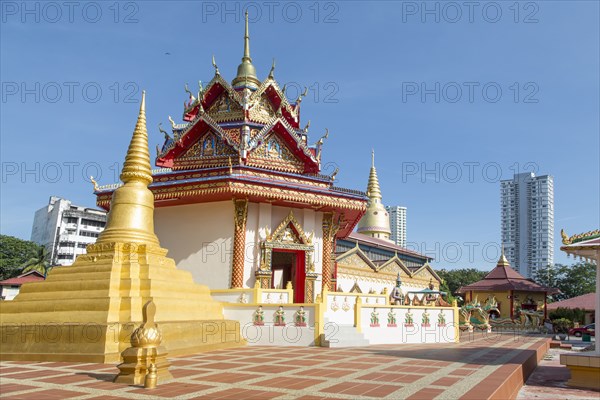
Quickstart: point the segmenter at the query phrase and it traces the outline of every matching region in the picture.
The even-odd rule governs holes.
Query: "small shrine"
[[[541,325],[547,314],[547,295],[555,293],[556,289],[545,287],[527,279],[511,268],[503,252],[495,268],[490,271],[482,280],[459,288],[457,293],[464,295],[463,316],[468,315],[467,319],[463,318],[463,322],[468,328],[470,324],[479,325],[487,328],[488,323],[492,325],[514,326],[525,327],[534,329]],[[472,313],[471,310],[478,310]]]

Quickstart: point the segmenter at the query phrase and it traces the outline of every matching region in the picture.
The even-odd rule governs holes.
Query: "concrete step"
[[[325,318],[325,332],[321,337],[321,346],[326,347],[338,348],[339,347],[352,347],[367,346],[370,344],[363,334],[357,331],[356,327],[349,325],[344,325],[332,324]]]

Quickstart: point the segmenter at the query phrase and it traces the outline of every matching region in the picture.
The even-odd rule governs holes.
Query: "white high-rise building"
[[[532,277],[538,269],[554,264],[554,205],[553,176],[545,175],[536,177],[533,173],[522,173],[514,175],[513,179],[501,181],[501,236],[506,256],[511,266],[522,275],[528,278]]]
[[[391,232],[390,239],[396,244],[403,247],[406,247],[406,215],[407,211],[406,207],[396,206],[386,206],[385,208],[389,215]]]
[[[52,265],[68,266],[72,264],[78,255],[85,253],[87,245],[95,242],[100,232],[104,230],[108,214],[104,211],[74,205],[68,200],[53,196],[51,196],[48,205],[36,211],[32,228],[31,241],[45,246],[50,253]]]

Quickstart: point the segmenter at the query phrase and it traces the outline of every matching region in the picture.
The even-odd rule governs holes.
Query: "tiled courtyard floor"
[[[254,346],[210,352],[170,359],[174,380],[161,384],[154,390],[111,383],[112,379],[118,371],[114,365],[47,362],[0,362],[0,398],[5,399],[154,399],[159,398],[204,399],[319,399],[326,398],[349,399],[385,398],[392,399],[474,399],[515,397],[522,381],[522,365],[538,359],[545,353],[547,346],[546,338],[504,335],[473,339],[463,335],[459,344],[409,345],[391,345],[341,349],[288,347],[258,347]]]
[[[527,400],[531,399],[544,400],[569,399],[570,400],[600,399],[600,393],[590,390],[567,387],[566,382],[570,377],[570,373],[567,367],[560,364],[560,354],[565,353],[572,353],[568,350],[554,349],[550,349],[538,366],[528,379],[526,384],[520,391],[517,397],[518,400]],[[597,379],[600,380],[600,374]]]

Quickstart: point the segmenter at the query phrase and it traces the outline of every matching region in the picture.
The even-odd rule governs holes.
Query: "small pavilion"
[[[497,308],[500,314],[495,317],[514,319],[518,316],[520,310],[535,312],[543,312],[546,319],[546,296],[555,292],[555,289],[545,287],[527,279],[512,269],[503,252],[495,268],[490,271],[482,280],[459,288],[457,292],[461,294],[465,297],[465,302],[471,301],[477,298],[482,301],[491,296],[495,297],[498,304]]]

